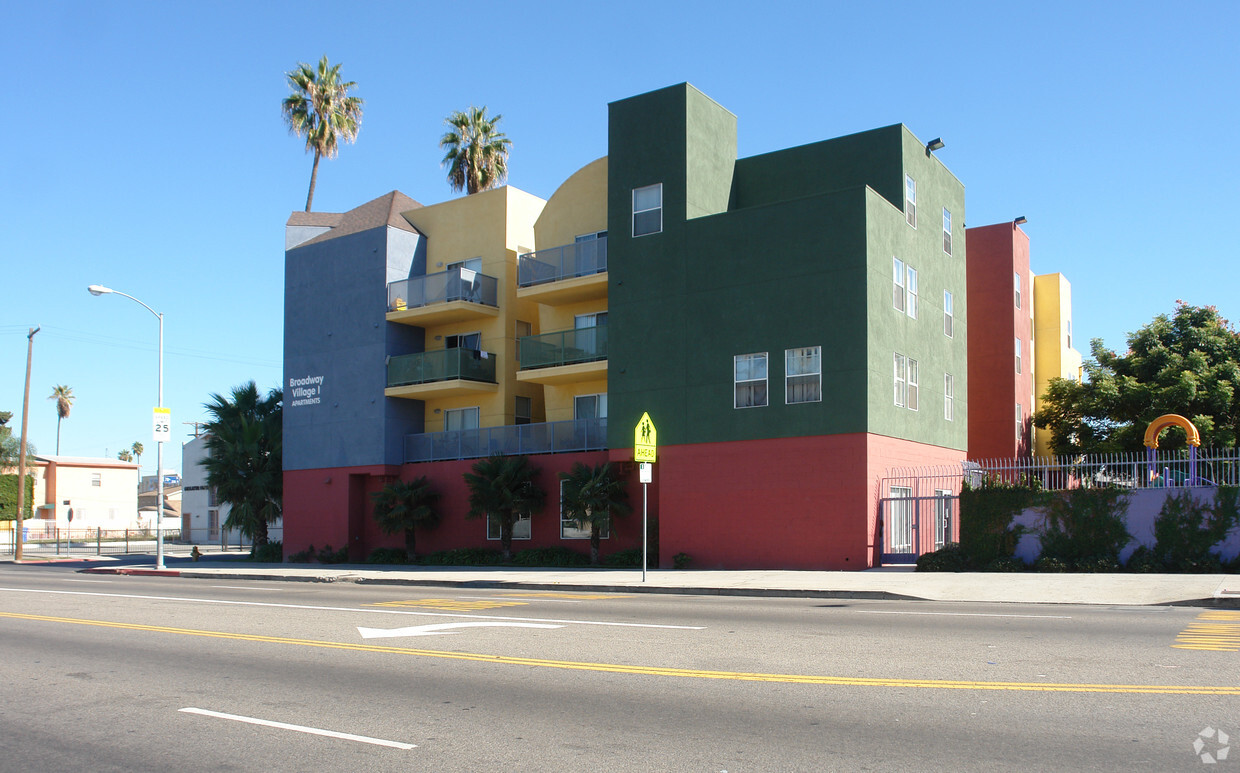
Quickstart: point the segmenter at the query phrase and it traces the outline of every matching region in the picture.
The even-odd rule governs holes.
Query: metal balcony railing
[[[444,271],[390,283],[387,288],[388,311],[396,311],[455,301],[465,301],[493,307],[498,307],[498,279],[472,270],[459,267]]]
[[[590,275],[607,271],[607,238],[594,239],[532,252],[520,256],[518,268],[518,287],[527,287],[577,277]]]
[[[600,450],[607,449],[607,420],[606,417],[531,424],[414,434],[405,436],[405,463],[482,458],[493,454],[514,455]]]
[[[492,383],[496,383],[496,357],[488,352],[470,349],[451,348],[442,350],[389,357],[387,365],[387,386],[392,387],[458,379]]]
[[[522,337],[518,339],[520,367],[524,369],[548,367],[606,359],[608,347],[608,329],[606,325],[597,326]]]

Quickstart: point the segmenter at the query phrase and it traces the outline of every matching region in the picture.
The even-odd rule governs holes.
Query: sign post
[[[643,511],[642,582],[646,581],[648,561],[648,534],[647,497],[648,485],[652,481],[653,465],[656,460],[657,440],[656,429],[648,414],[644,412],[635,429],[634,458],[640,465],[639,479],[643,486]]]

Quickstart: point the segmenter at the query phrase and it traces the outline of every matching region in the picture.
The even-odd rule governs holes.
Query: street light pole
[[[17,510],[14,536],[15,540],[15,561],[21,561],[23,557],[23,516],[26,472],[28,411],[33,343],[33,337],[42,327],[37,326],[29,330],[28,337],[28,358],[27,358],[21,429],[18,451]]]
[[[163,315],[133,296],[101,285],[89,285],[88,290],[92,295],[115,294],[125,297],[139,304],[156,316],[159,325],[158,344],[158,403],[157,408],[163,410]],[[160,570],[165,569],[163,544],[162,523],[164,507],[164,491],[162,469],[162,434],[156,436],[157,458],[157,509],[155,514],[157,555],[155,568]]]

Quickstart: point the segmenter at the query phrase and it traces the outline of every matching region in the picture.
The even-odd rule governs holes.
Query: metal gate
[[[911,488],[892,486],[889,492],[893,495],[879,499],[880,565],[913,564],[920,555],[942,548],[946,544],[959,541],[958,497],[949,490],[936,491],[934,496],[911,496]]]

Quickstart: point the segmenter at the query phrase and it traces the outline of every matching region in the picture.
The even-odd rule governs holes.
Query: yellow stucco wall
[[[1076,336],[1073,330],[1073,342],[1069,343],[1069,327],[1072,316],[1070,283],[1059,272],[1034,276],[1034,329],[1036,410],[1042,408],[1042,398],[1052,378],[1079,379],[1083,356],[1073,346]],[[1050,455],[1050,431],[1035,429],[1035,454]]]

